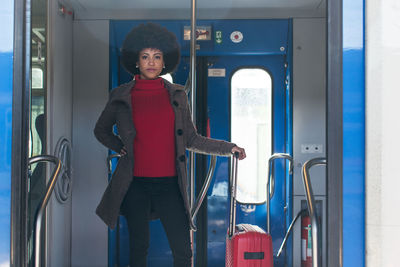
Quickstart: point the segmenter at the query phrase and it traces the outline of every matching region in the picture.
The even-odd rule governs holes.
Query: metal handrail
[[[238,161],[239,153],[235,152],[232,157],[231,171],[230,178],[232,184],[231,187],[230,216],[229,221],[228,237],[230,238],[233,236],[236,223],[236,193],[237,181],[238,165]]]
[[[295,224],[299,217],[300,217],[306,214],[307,212],[307,210],[305,208],[298,213],[292,221],[290,225],[289,226],[284,238],[280,247],[277,253],[276,257],[280,257],[280,253],[281,254],[284,247],[293,228]]]
[[[112,173],[112,159],[115,158],[121,158],[122,156],[121,154],[117,153],[115,154],[110,154],[107,158],[107,165],[109,177]]]
[[[190,86],[190,99],[191,117],[193,122],[196,123],[196,95],[197,97],[196,90],[196,38],[197,40],[196,31],[196,0],[191,0],[191,27],[190,50],[190,72],[189,76]],[[192,150],[189,153],[189,161],[190,167],[189,171],[190,179],[190,197],[189,199],[190,203],[190,207],[193,209],[195,196],[194,192],[195,188],[194,182],[195,172],[195,154]]]
[[[194,222],[196,216],[202,204],[208,190],[211,183],[212,178],[214,174],[215,169],[217,160],[215,155],[211,155],[209,167],[205,180],[193,207],[191,207],[191,229],[195,231],[197,230],[197,228]],[[111,154],[107,157],[107,161],[108,173],[110,176],[112,172],[112,159],[122,157],[122,155],[117,153],[115,154]]]
[[[303,165],[302,169],[302,173],[304,188],[306,193],[307,203],[309,213],[311,222],[312,240],[312,253],[313,267],[321,266],[320,262],[319,251],[319,233],[320,231],[317,219],[314,196],[313,192],[309,173],[309,169],[313,166],[320,165],[327,165],[326,158],[316,158],[309,160]]]
[[[35,267],[40,267],[41,242],[40,241],[42,224],[42,220],[44,213],[53,191],[58,177],[61,170],[62,166],[61,160],[54,156],[48,155],[42,155],[33,157],[28,160],[28,165],[43,161],[47,162],[51,162],[56,164],[56,168],[53,170],[52,175],[50,181],[47,186],[45,195],[38,207],[38,211],[35,220]]]
[[[289,173],[292,174],[293,170],[293,159],[289,154],[283,153],[275,153],[269,158],[268,163],[268,169],[267,192],[267,198],[266,202],[267,208],[267,233],[270,234],[270,199],[273,197],[275,189],[275,176],[273,172],[272,173],[273,161],[276,159],[282,158],[288,160],[289,160]]]
[[[215,155],[212,155],[210,159],[209,169],[208,170],[205,181],[201,189],[194,205],[191,209],[191,215],[192,221],[191,219],[193,230],[196,230],[196,227],[194,223],[195,218],[199,210],[208,190],[211,183],[212,178],[214,174],[215,169],[217,160]]]
[[[191,29],[190,52],[190,72],[188,82],[190,82],[191,92],[190,104],[192,119],[193,122],[196,123],[196,31],[196,0],[191,0]],[[189,182],[190,180],[189,189],[190,187],[189,196],[189,200],[190,208],[193,209],[195,195],[194,193],[195,187],[194,183],[195,171],[195,153],[191,151],[189,154],[189,163],[190,167],[189,172]],[[194,232],[190,230],[191,250],[194,255]],[[192,230],[195,230],[195,228],[192,217],[190,219]],[[191,266],[194,267],[194,257],[192,257],[191,262]]]

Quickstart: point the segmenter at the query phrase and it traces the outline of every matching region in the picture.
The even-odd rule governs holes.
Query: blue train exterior
[[[1,153],[0,160],[0,230],[0,264],[6,266],[10,263],[10,236],[11,192],[11,150],[12,128],[12,107],[13,77],[13,40],[14,36],[13,31],[13,20],[14,16],[13,1],[5,1],[0,12],[0,21],[3,33],[0,43],[0,70],[1,76],[0,81],[0,125],[2,130],[0,140]]]

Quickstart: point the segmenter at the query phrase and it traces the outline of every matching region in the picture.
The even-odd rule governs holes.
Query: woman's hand
[[[121,155],[121,157],[125,156],[127,153],[127,151],[125,147],[122,147],[119,154]]]
[[[240,147],[236,146],[232,148],[231,152],[234,154],[236,152],[240,153],[239,154],[239,160],[244,160],[242,159],[246,158],[246,154],[244,149]]]

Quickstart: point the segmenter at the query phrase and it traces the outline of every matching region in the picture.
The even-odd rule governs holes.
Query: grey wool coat
[[[96,210],[97,215],[111,228],[115,228],[120,211],[120,208],[133,177],[133,169],[134,163],[133,144],[136,132],[132,117],[132,113],[131,90],[135,83],[135,79],[130,82],[122,85],[112,90],[108,101],[95,126],[94,133],[96,137],[103,145],[112,150],[119,153],[124,146],[127,150],[127,154],[119,159],[118,164],[98,206]],[[172,84],[164,79],[165,86],[169,94],[170,102],[173,108],[175,116],[176,167],[179,186],[188,218],[191,226],[190,209],[188,195],[187,166],[186,149],[202,153],[226,156],[230,155],[231,151],[235,144],[224,141],[207,138],[199,135],[196,130],[192,122],[187,97],[182,85]],[[118,136],[113,133],[113,126],[116,125],[119,134]]]

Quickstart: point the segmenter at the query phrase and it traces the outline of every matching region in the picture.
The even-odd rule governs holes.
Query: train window
[[[256,204],[266,202],[266,189],[267,167],[268,158],[271,154],[271,127],[272,105],[271,101],[272,97],[272,79],[268,72],[260,68],[243,68],[236,71],[233,75],[231,81],[231,141],[238,144],[246,149],[247,159],[241,162],[238,169],[237,198],[238,202]]]

